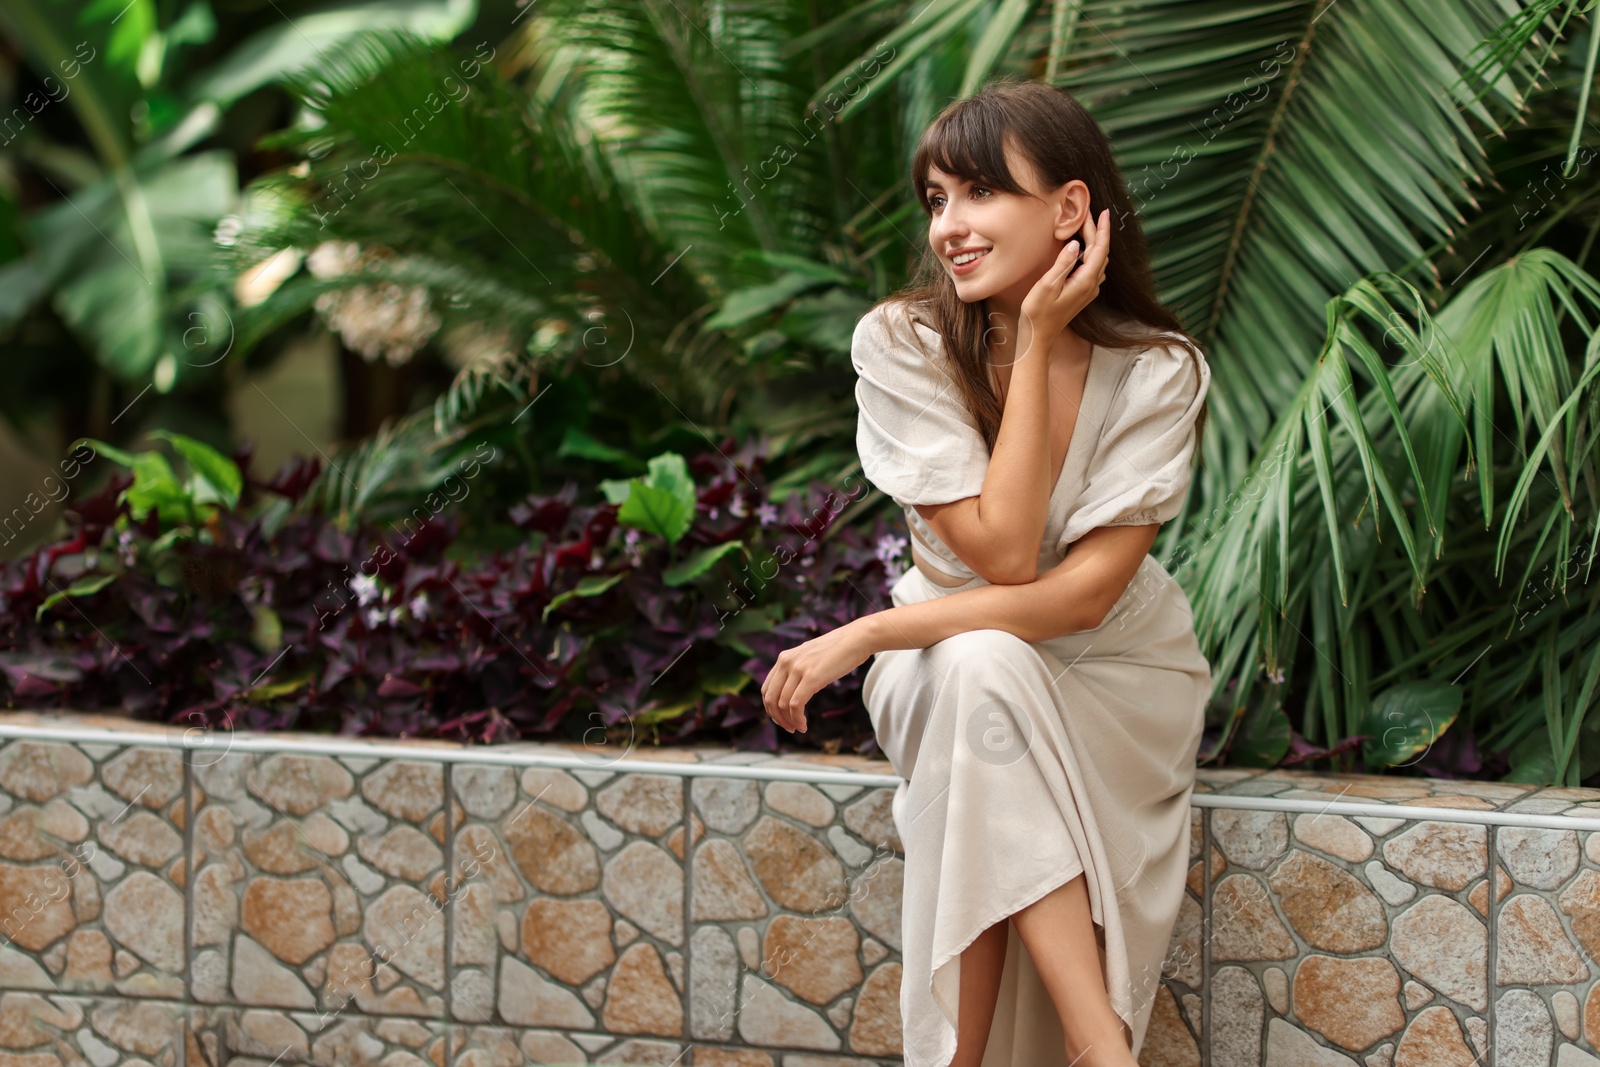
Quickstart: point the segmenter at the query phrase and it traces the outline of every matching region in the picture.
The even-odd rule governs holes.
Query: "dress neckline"
[[[1098,357],[1102,347],[1091,343],[1088,367],[1073,430],[1070,436],[1061,471],[1051,491],[1050,500],[1052,504],[1062,485],[1070,481],[1075,469],[1080,474],[1086,470],[1088,457],[1084,454],[1086,450],[1081,444],[1086,432],[1084,425],[1090,412],[1099,410],[1098,383],[1097,369],[1104,360]],[[1051,514],[1056,510],[1052,507]]]
[[[1078,411],[1060,472],[1051,488],[1049,502],[1053,502],[1061,484],[1067,481],[1073,469],[1075,457],[1079,457],[1084,449],[1076,447],[1083,433],[1084,414],[1090,409],[1091,395],[1097,384],[1096,373],[1098,365],[1105,360],[1096,358],[1102,347],[1091,342],[1086,373]],[[1080,472],[1086,468],[1080,466]]]

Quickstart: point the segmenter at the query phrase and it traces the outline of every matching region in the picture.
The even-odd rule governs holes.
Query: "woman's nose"
[[[930,233],[935,244],[941,251],[955,239],[966,234],[969,230],[959,211],[947,204],[934,219]]]

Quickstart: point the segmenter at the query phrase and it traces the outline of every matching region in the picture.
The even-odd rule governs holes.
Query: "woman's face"
[[[1076,178],[1053,190],[1042,189],[1031,165],[1009,140],[1005,147],[1007,163],[1018,182],[1033,196],[1012,194],[959,178],[932,166],[928,175],[927,196],[931,209],[929,242],[953,281],[959,298],[968,303],[992,298],[1014,314],[1035,282],[1054,264],[1065,242],[1080,231],[1088,210],[1088,187]]]

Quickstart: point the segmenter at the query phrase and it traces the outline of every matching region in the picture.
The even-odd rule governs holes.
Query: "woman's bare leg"
[[[1063,1026],[1068,1063],[1074,1067],[1139,1067],[1132,1054],[1125,1024],[1110,1005],[1103,978],[1084,875],[1079,875],[1010,917],[1054,1003]]]
[[[950,1067],[979,1067],[986,1047],[993,1020],[1007,949],[1009,929],[1006,921],[1002,920],[987,929],[971,942],[961,954],[958,1017],[958,1044]]]

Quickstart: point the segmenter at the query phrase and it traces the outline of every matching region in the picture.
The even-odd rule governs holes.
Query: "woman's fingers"
[[[764,705],[770,717],[781,727],[789,729],[786,719],[774,698],[781,689],[784,674],[787,673],[784,665],[780,662],[769,673],[761,688],[761,692]]]
[[[1082,260],[1079,268],[1069,280],[1068,284],[1078,283],[1075,296],[1080,296],[1086,289],[1097,288],[1104,279],[1106,267],[1109,256],[1109,237],[1108,210],[1102,213],[1101,224],[1096,228],[1094,240]]]
[[[781,656],[763,683],[761,691],[764,705],[769,715],[780,727],[793,733],[802,729],[804,721],[803,707],[791,708],[802,685],[801,672]]]
[[[1102,212],[1100,225],[1096,229],[1093,239],[1087,245],[1088,250],[1084,258],[1085,265],[1098,271],[1103,268],[1109,255],[1109,245],[1110,229],[1107,209]]]
[[[1049,273],[1053,276],[1052,281],[1057,282],[1064,281],[1076,265],[1079,260],[1080,243],[1076,238],[1067,242],[1060,251]]]
[[[789,728],[793,730],[798,726],[799,712],[796,699],[800,694],[803,681],[802,672],[794,669],[785,680],[782,693],[778,701],[785,710]]]

